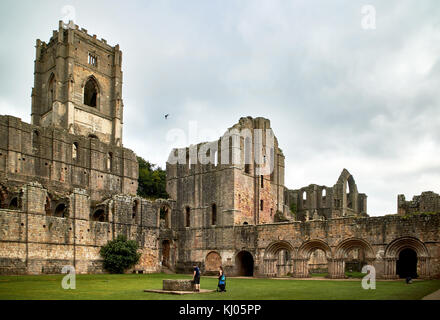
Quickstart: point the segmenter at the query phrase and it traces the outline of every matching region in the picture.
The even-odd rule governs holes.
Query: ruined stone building
[[[369,217],[367,213],[367,196],[359,192],[352,173],[344,169],[333,187],[313,185],[290,191],[285,185],[285,158],[267,118],[243,117],[217,140],[171,151],[167,165],[167,189],[170,199],[151,201],[136,197],[138,166],[135,153],[123,147],[122,55],[118,46],[112,46],[72,24],[66,26],[61,23],[49,42],[38,41],[35,65],[35,84],[32,93],[32,125],[11,116],[0,116],[0,274],[28,274],[59,273],[64,265],[73,265],[78,273],[103,273],[99,248],[120,234],[137,241],[142,254],[140,263],[133,269],[145,272],[158,272],[166,268],[178,272],[190,272],[194,263],[199,264],[204,274],[214,273],[221,264],[229,275],[276,277],[284,276],[307,277],[313,272],[328,273],[329,278],[345,278],[345,271],[356,270],[366,264],[374,265],[378,278],[395,278],[409,275],[427,278],[440,276],[440,214],[430,214],[439,211],[439,196],[428,192],[408,203],[402,195],[398,199],[398,214],[380,217]]]
[[[0,273],[58,273],[64,265],[73,265],[79,273],[102,272],[102,263],[99,248],[120,233],[138,241],[143,255],[138,267],[147,271],[156,271],[159,259],[158,241],[161,210],[171,212],[172,202],[162,201],[151,202],[137,197],[138,162],[134,152],[122,147],[122,53],[117,46],[113,47],[75,25],[67,27],[61,23],[48,43],[37,40],[34,79],[34,87],[32,91],[32,125],[12,116],[0,116]]]
[[[256,150],[253,142],[246,143],[249,134],[240,132],[247,129],[260,129],[271,131],[270,120],[246,117],[241,119],[218,140],[172,151],[167,166],[167,191],[176,204],[179,218],[171,228],[177,230],[176,271],[188,271],[194,263],[202,264],[205,272],[214,272],[219,265],[223,265],[229,274],[243,275],[307,277],[313,271],[328,273],[330,278],[343,278],[346,271],[359,271],[364,264],[374,265],[379,278],[392,278],[409,274],[424,277],[438,276],[440,271],[439,258],[440,215],[417,215],[405,220],[399,216],[371,217],[367,216],[367,196],[359,192],[353,176],[344,168],[334,187],[313,185],[296,190],[288,190],[284,184],[284,156],[275,137],[273,147],[268,149],[264,143],[258,146],[263,150]],[[273,165],[272,173],[260,175],[255,172],[256,166],[252,167],[245,162],[248,148],[254,148],[250,154],[259,153]],[[197,156],[206,153],[212,159],[209,163],[196,163]],[[221,161],[226,155],[230,161]],[[184,161],[175,163],[177,158]]]
[[[300,221],[304,221],[335,218],[351,216],[358,217],[367,216],[367,195],[358,192],[356,183],[352,175],[344,168],[337,182],[333,187],[320,186],[315,184],[310,185],[297,190],[290,190],[286,189],[286,197],[287,201],[292,207],[296,214],[296,219]]]
[[[435,193],[431,191],[421,193],[423,194],[416,196],[415,195],[411,201],[406,201],[405,195],[398,195],[398,214],[401,215],[415,214],[426,213],[430,213],[434,214],[440,212],[440,195]]]

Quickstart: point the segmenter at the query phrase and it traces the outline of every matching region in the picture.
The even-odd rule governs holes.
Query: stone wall
[[[359,193],[357,186],[353,177],[348,170],[344,169],[341,174],[338,180],[333,187],[322,186],[314,184],[299,189],[293,190],[285,189],[285,196],[286,206],[295,208],[295,214],[296,220],[300,221],[317,220],[335,218],[347,216],[367,216],[367,197],[364,193]]]
[[[440,213],[440,195],[435,193],[431,191],[426,192],[422,192],[422,195],[414,196],[411,201],[406,201],[405,195],[398,195],[398,215],[405,215],[425,213]]]
[[[210,264],[210,256],[214,252],[220,256],[223,267],[229,275],[239,275],[237,258],[240,252],[247,251],[252,255],[254,262],[253,270],[255,276],[281,276],[289,274],[299,277],[309,277],[308,263],[312,254],[319,249],[325,252],[328,265],[329,276],[333,278],[344,278],[345,265],[359,255],[361,249],[364,262],[375,266],[379,278],[396,278],[396,262],[402,249],[409,248],[415,251],[418,257],[418,273],[420,277],[440,277],[440,215],[426,215],[416,216],[406,219],[396,216],[354,218],[340,218],[323,221],[289,222],[250,226],[242,226],[195,228],[179,231],[179,251],[185,252],[178,257],[177,270],[189,272],[193,264],[197,262],[205,271],[205,264]],[[288,261],[280,263],[279,254],[283,250],[288,252]],[[286,267],[283,272],[279,273],[280,267]]]
[[[105,220],[101,222],[93,220],[94,205],[86,190],[76,189],[69,196],[68,207],[63,217],[48,215],[45,209],[45,200],[49,191],[37,183],[22,185],[21,192],[20,207],[14,210],[0,209],[0,274],[31,274],[60,273],[63,266],[70,265],[75,267],[77,273],[100,273],[104,272],[99,251],[102,246],[119,235],[125,235],[128,239],[137,240],[142,255],[139,264],[134,268],[150,272],[160,271],[159,259],[160,255],[159,236],[159,210],[161,206],[165,205],[174,210],[174,202],[161,200],[153,202],[138,198],[122,195],[115,195],[98,205],[105,213]]]
[[[167,190],[171,198],[176,200],[177,206],[182,212],[182,226],[186,225],[184,217],[186,208],[190,210],[190,227],[200,227],[212,225],[212,204],[216,205],[218,218],[215,225],[221,226],[268,223],[274,222],[276,213],[280,211],[283,215],[286,211],[284,203],[284,156],[274,136],[272,147],[268,143],[266,137],[272,134],[268,118],[241,118],[237,124],[227,130],[224,136],[217,141],[200,144],[181,149],[176,149],[171,152],[170,157],[178,161],[167,161]],[[200,163],[200,156],[204,153],[208,154],[209,163]],[[259,164],[254,163],[256,158],[261,158]],[[265,166],[274,168],[264,171]],[[246,157],[253,160],[247,163]],[[257,144],[258,140],[262,140],[261,144]],[[262,131],[262,137],[257,136]]]
[[[17,193],[16,189],[24,183],[36,181],[44,185],[55,193],[70,193],[75,188],[87,189],[93,200],[99,200],[120,193],[136,195],[138,184],[138,166],[136,155],[131,150],[104,143],[96,139],[70,134],[63,129],[53,128],[44,128],[28,124],[13,116],[0,116],[0,188],[3,192],[0,198],[0,206],[6,209]]]

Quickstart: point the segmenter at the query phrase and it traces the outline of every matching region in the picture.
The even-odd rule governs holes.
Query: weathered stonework
[[[314,185],[297,190],[289,190],[284,187],[284,158],[275,137],[275,153],[279,156],[275,161],[273,174],[262,178],[248,173],[246,167],[241,163],[221,164],[221,156],[216,165],[195,163],[167,163],[167,186],[169,194],[175,200],[179,218],[175,227],[178,231],[178,252],[176,270],[189,272],[194,263],[199,264],[204,272],[211,272],[219,262],[213,263],[214,255],[229,275],[281,276],[308,277],[310,272],[317,269],[328,271],[330,278],[343,278],[347,270],[367,264],[374,265],[378,278],[395,278],[403,275],[403,251],[408,250],[416,254],[416,260],[412,261],[415,273],[420,277],[440,277],[440,215],[419,215],[410,217],[390,216],[369,218],[367,214],[367,196],[358,192],[357,186],[352,175],[344,168],[337,182],[332,188]],[[242,118],[233,128],[259,128],[270,129],[270,122],[262,118]],[[261,200],[277,211],[277,215],[269,214],[266,206],[258,207]],[[244,157],[245,149],[242,142],[237,149],[239,159]],[[188,160],[191,155],[191,147],[181,150]],[[221,154],[221,143],[219,139],[217,154]],[[293,206],[296,210],[295,215],[288,213]],[[169,159],[180,151],[173,150]],[[200,150],[204,144],[199,144],[195,150]],[[216,224],[211,222],[215,212]],[[232,142],[228,147],[233,150]]]
[[[75,188],[83,188],[89,192],[93,200],[99,200],[112,195],[120,193],[135,195],[138,187],[138,164],[134,151],[111,144],[107,144],[96,139],[70,134],[64,129],[52,127],[43,128],[25,123],[19,119],[11,116],[0,116],[0,191],[0,206],[4,208],[9,206],[10,202],[18,195],[18,187],[24,183],[37,181],[48,187],[52,191],[49,196],[50,200],[57,194],[67,194]],[[75,147],[75,155],[73,151]]]
[[[440,213],[440,195],[435,193],[431,191],[423,192],[421,193],[423,194],[413,197],[412,201],[406,201],[406,200],[404,195],[398,195],[398,214],[401,215],[415,214],[426,213]]]
[[[76,25],[70,24],[66,26],[60,20],[58,30],[53,31],[53,35],[48,43],[37,40],[36,45],[36,52],[34,86],[32,93],[32,124],[44,127],[51,127],[64,128],[70,133],[86,136],[93,135],[101,141],[122,147],[122,123],[123,119],[122,82],[122,53],[117,45],[112,47],[103,39],[99,40],[95,35],[89,35],[85,29],[81,29]],[[92,95],[88,99],[89,79]]]
[[[97,211],[93,208],[91,199],[84,190],[76,189],[69,197],[69,203],[64,216],[58,216],[48,215],[44,208],[44,201],[49,191],[36,182],[22,186],[21,207],[13,210],[0,209],[0,274],[29,274],[60,273],[63,266],[70,265],[75,267],[77,273],[102,273],[102,259],[99,254],[100,248],[118,235],[123,234],[129,239],[136,240],[141,249],[142,257],[135,269],[150,272],[160,271],[159,263],[160,255],[160,240],[159,216],[160,208],[166,204],[170,209],[175,207],[173,202],[156,201],[152,202],[144,199],[123,195],[116,195],[106,200],[98,206],[103,211],[104,217],[103,221],[94,221],[93,213]]]
[[[61,23],[48,44],[38,41],[35,68],[35,84],[32,95],[32,126],[12,116],[0,116],[0,274],[31,274],[60,273],[63,266],[73,265],[78,273],[103,273],[100,247],[121,234],[138,242],[142,255],[138,265],[128,271],[145,272],[171,271],[192,272],[193,264],[198,264],[204,274],[215,274],[221,264],[228,275],[283,276],[308,277],[313,270],[328,271],[330,278],[342,278],[353,266],[374,265],[378,277],[391,279],[410,273],[424,278],[440,277],[440,231],[439,196],[431,192],[424,193],[408,203],[402,195],[398,199],[398,215],[367,217],[367,196],[358,192],[353,176],[345,169],[333,187],[313,185],[296,190],[287,190],[284,181],[284,156],[275,136],[271,145],[268,141],[272,134],[269,119],[244,117],[217,141],[172,151],[167,166],[167,190],[172,200],[149,201],[135,196],[137,190],[138,164],[134,152],[122,147],[122,56],[118,46],[112,47],[71,23],[68,28]],[[199,163],[198,153],[212,160],[207,163]],[[170,161],[177,156],[180,162]]]
[[[286,203],[291,209],[292,203],[295,210],[296,219],[302,221],[336,218],[348,216],[367,216],[367,195],[358,192],[357,186],[353,177],[345,168],[341,174],[337,182],[333,187],[319,186],[314,184],[297,190],[290,190],[286,189],[285,194]]]
[[[195,291],[195,287],[193,284],[192,280],[163,280],[163,290],[166,291]]]

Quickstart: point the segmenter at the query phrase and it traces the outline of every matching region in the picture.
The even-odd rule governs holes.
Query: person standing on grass
[[[219,278],[218,286],[218,290],[216,291],[225,292],[226,292],[225,285],[226,287],[226,279],[223,268],[221,265],[219,268],[219,275],[218,280]]]
[[[200,292],[200,270],[196,264],[194,264],[194,268],[193,279],[195,286],[195,290],[196,292]]]

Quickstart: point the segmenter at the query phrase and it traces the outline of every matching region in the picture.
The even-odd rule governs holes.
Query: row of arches
[[[263,269],[263,273],[270,276],[283,276],[291,274],[297,277],[308,277],[313,271],[315,265],[321,266],[321,273],[323,264],[329,277],[338,278],[344,278],[346,271],[360,271],[363,265],[374,263],[377,258],[374,250],[368,242],[362,239],[354,238],[342,240],[333,250],[328,244],[321,240],[308,240],[295,250],[288,241],[277,241],[268,246],[265,251],[263,260],[264,264]],[[388,245],[383,254],[383,258],[385,263],[384,276],[388,278],[413,276],[429,276],[429,254],[427,248],[420,240],[410,237],[403,237],[395,240]],[[317,259],[316,260],[315,252],[320,252]]]
[[[328,269],[328,277],[333,278],[344,278],[346,269],[345,263],[350,261],[350,252],[357,249],[363,253],[355,257],[365,264],[373,264],[377,258],[371,245],[363,239],[352,238],[343,240],[332,250],[328,244],[321,240],[308,240],[298,248],[294,248],[288,241],[276,241],[269,245],[264,252],[262,273],[267,276],[276,277],[292,275],[301,278],[310,276],[309,263],[313,253],[319,250],[324,253],[325,262]],[[387,278],[425,277],[429,275],[429,255],[426,246],[418,239],[411,237],[401,237],[391,242],[386,248],[382,257],[385,263],[382,277]],[[249,251],[241,250],[235,256],[235,276],[254,276],[255,258]],[[212,251],[205,257],[205,271],[217,271],[222,262],[222,258],[218,252]]]

